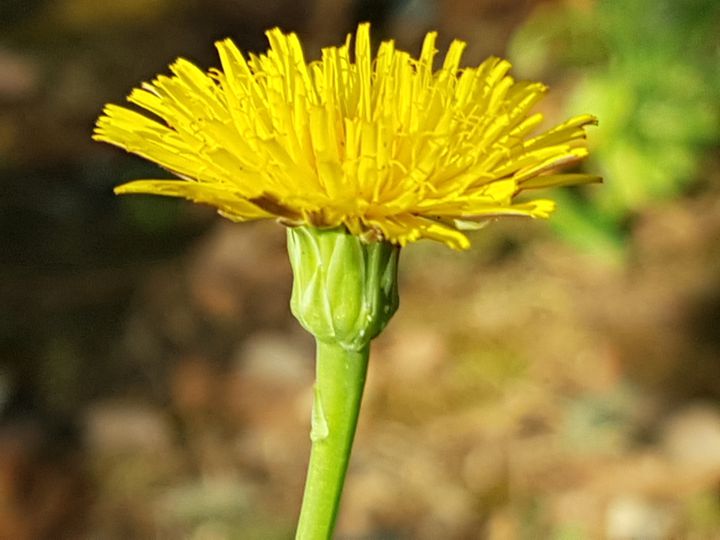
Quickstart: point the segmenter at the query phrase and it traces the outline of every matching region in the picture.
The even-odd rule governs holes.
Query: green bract
[[[325,229],[304,226],[288,228],[288,250],[294,276],[291,304],[292,312],[302,325],[320,341],[336,343],[348,350],[358,351],[368,346],[369,342],[381,332],[397,309],[399,304],[397,284],[397,271],[399,247],[387,242],[366,242],[340,228]]]

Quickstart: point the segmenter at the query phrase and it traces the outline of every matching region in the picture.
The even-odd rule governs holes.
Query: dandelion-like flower
[[[518,202],[514,198],[524,190],[599,181],[594,175],[556,173],[559,169],[574,165],[587,156],[584,127],[596,121],[591,115],[577,116],[548,130],[536,133],[543,116],[530,110],[548,89],[539,82],[518,82],[508,75],[510,63],[493,57],[473,68],[459,67],[465,43],[454,40],[438,70],[434,69],[436,33],[427,33],[418,59],[395,48],[393,41],[382,42],[373,60],[368,23],[359,25],[352,47],[350,35],[342,46],[323,49],[320,61],[306,63],[298,36],[273,29],[266,33],[271,46],[266,54],[244,56],[229,39],[216,43],[223,69],[204,72],[186,59],[178,59],[171,67],[173,76],[160,76],[132,92],[127,100],[157,117],[153,118],[118,105],[108,105],[97,123],[94,139],[116,145],[155,162],[180,178],[176,180],[137,180],[115,188],[117,193],[146,193],[181,197],[216,207],[223,216],[238,221],[273,218],[290,225],[307,225],[320,228],[341,227],[366,241],[383,240],[400,246],[427,237],[459,250],[470,246],[463,230],[477,228],[490,218],[502,216],[549,217],[555,203],[547,198]]]
[[[547,90],[541,83],[513,81],[509,62],[493,57],[474,68],[459,68],[465,43],[453,41],[439,69],[434,69],[436,33],[427,34],[418,59],[395,49],[393,41],[382,42],[373,60],[368,23],[359,25],[352,50],[350,35],[343,46],[323,49],[320,61],[306,63],[298,36],[275,29],[267,33],[271,45],[267,54],[244,56],[229,39],[216,44],[223,68],[206,73],[184,58],[171,65],[173,76],[160,76],[132,92],[127,100],[154,116],[108,104],[93,136],[154,161],[180,178],[137,180],[115,188],[117,193],[148,193],[186,198],[216,207],[222,215],[237,221],[275,219],[288,225],[288,250],[294,278],[290,306],[298,321],[317,338],[316,375],[311,431],[312,449],[296,540],[326,540],[332,537],[366,377],[371,340],[380,334],[398,308],[397,270],[400,247],[425,237],[459,250],[470,246],[464,230],[481,227],[488,219],[503,216],[548,217],[554,208],[553,200],[541,199],[518,202],[514,198],[524,190],[598,181],[598,176],[557,173],[559,169],[573,165],[588,155],[584,127],[596,121],[591,115],[578,116],[544,132],[536,132],[543,116],[530,110]]]

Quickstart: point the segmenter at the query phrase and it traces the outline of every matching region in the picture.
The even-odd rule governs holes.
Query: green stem
[[[355,432],[366,375],[369,355],[369,345],[359,350],[347,350],[338,344],[317,340],[316,379],[311,432],[312,447],[301,512],[295,540],[328,540],[332,537]]]

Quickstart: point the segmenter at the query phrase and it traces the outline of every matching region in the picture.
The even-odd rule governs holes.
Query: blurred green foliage
[[[622,249],[628,222],[634,214],[659,201],[676,197],[698,178],[703,157],[720,139],[720,18],[720,3],[715,0],[602,0],[583,8],[560,4],[550,4],[539,10],[515,36],[511,49],[518,71],[529,77],[546,76],[546,68],[551,65],[577,68],[579,81],[567,105],[571,112],[591,112],[600,118],[600,129],[590,135],[592,150],[587,168],[603,175],[606,183],[603,188],[559,193],[560,208],[554,223],[569,240],[594,249]]]

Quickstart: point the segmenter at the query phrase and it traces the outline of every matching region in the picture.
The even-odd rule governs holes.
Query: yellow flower
[[[368,23],[358,26],[352,55],[350,35],[343,46],[323,49],[320,61],[306,63],[298,36],[273,29],[266,33],[271,46],[266,54],[244,56],[229,39],[216,43],[223,69],[204,72],[184,58],[171,65],[172,76],[160,76],[132,92],[127,100],[158,118],[152,118],[117,105],[108,105],[97,123],[94,138],[118,146],[157,163],[178,176],[180,180],[137,180],[116,188],[116,193],[147,193],[182,197],[217,207],[222,216],[238,221],[273,218],[290,225],[341,227],[368,240],[385,240],[401,245],[423,238],[441,241],[458,250],[470,245],[462,230],[477,227],[490,218],[501,216],[549,217],[555,202],[545,199],[516,203],[513,198],[523,190],[598,181],[598,177],[580,174],[553,174],[557,169],[578,163],[587,155],[584,126],[596,123],[592,115],[577,116],[547,131],[534,134],[543,116],[528,112],[547,90],[542,83],[515,81],[507,74],[511,66],[507,61],[491,57],[475,68],[459,68],[464,42],[453,41],[439,70],[433,70],[436,33],[426,35],[419,59],[395,49],[393,41],[382,42],[373,60]]]

